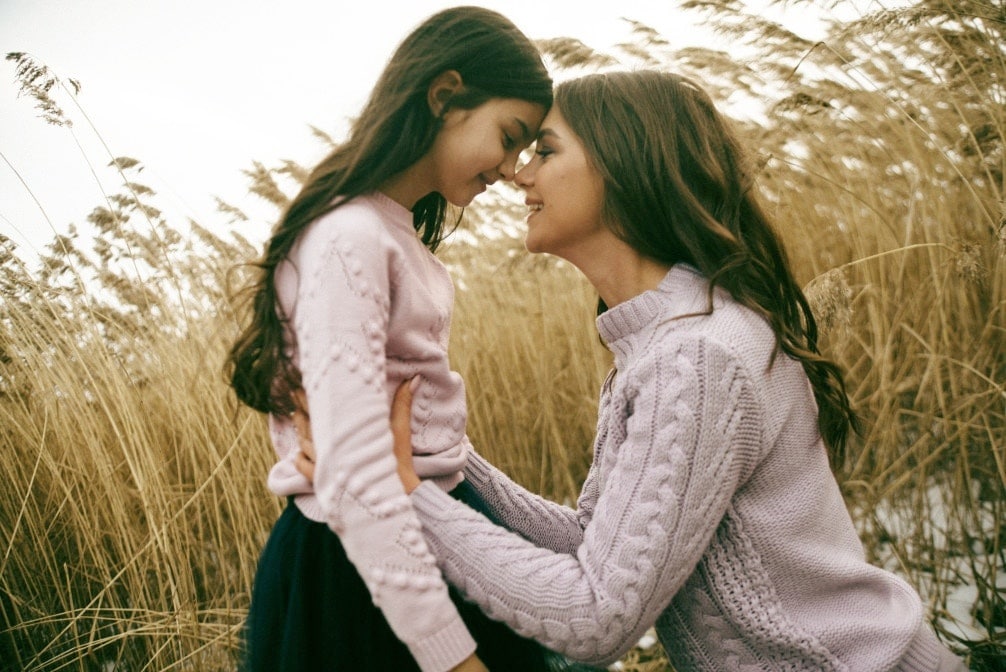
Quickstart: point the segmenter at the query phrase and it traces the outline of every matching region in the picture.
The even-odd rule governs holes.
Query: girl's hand
[[[488,670],[478,657],[473,652],[473,654],[453,668],[451,668],[450,672],[488,672]]]
[[[418,377],[403,382],[396,391],[391,408],[391,425],[394,453],[398,463],[398,473],[406,493],[410,494],[420,484],[420,480],[415,471],[413,464],[411,438],[411,414],[412,392],[419,381]]]

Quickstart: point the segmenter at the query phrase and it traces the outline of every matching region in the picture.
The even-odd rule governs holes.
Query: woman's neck
[[[670,269],[669,265],[645,257],[622,240],[612,237],[602,250],[586,250],[575,259],[567,259],[572,263],[584,274],[594,287],[605,304],[610,308],[652,289],[656,289],[664,279]]]

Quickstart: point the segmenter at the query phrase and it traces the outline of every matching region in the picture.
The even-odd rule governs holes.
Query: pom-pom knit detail
[[[350,200],[310,225],[277,270],[277,294],[287,322],[286,343],[294,365],[299,369],[309,405],[316,460],[313,486],[296,469],[297,437],[288,418],[270,417],[271,436],[279,459],[269,475],[269,487],[279,496],[295,496],[295,502],[308,519],[326,523],[340,537],[343,547],[397,636],[405,643],[424,671],[447,671],[473,652],[476,646],[448,594],[446,584],[423,537],[418,518],[398,479],[389,420],[391,399],[400,382],[417,375],[422,377],[414,418],[416,465],[419,472],[447,490],[460,482],[469,444],[465,435],[466,411],[462,379],[448,367],[447,351],[454,287],[446,269],[417,238],[409,211],[383,195],[375,193]]]

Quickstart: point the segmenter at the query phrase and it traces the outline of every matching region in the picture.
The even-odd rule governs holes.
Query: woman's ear
[[[448,102],[454,95],[462,90],[463,86],[463,82],[460,73],[455,70],[448,70],[443,72],[434,79],[428,88],[427,99],[431,110],[435,117],[441,116]]]

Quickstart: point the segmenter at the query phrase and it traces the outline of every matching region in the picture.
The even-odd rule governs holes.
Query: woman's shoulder
[[[669,305],[665,314],[656,321],[653,337],[649,340],[651,356],[658,356],[673,349],[679,356],[695,357],[706,356],[724,363],[732,362],[753,373],[767,370],[778,347],[774,331],[768,321],[763,316],[733,299],[728,293],[714,288],[711,305],[706,300],[701,310],[683,311],[680,305]]]

